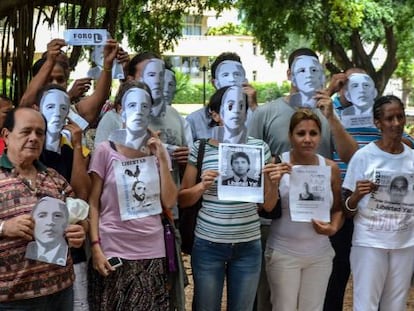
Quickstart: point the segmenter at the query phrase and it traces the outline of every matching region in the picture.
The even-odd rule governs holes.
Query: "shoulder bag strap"
[[[200,182],[201,180],[201,172],[202,162],[204,157],[205,149],[206,139],[200,139],[200,141],[197,158],[197,173],[196,184]]]

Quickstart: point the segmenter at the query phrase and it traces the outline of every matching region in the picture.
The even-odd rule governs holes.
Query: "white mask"
[[[60,133],[65,123],[66,118],[69,112],[70,106],[70,101],[69,97],[66,92],[56,89],[50,89],[44,93],[42,97],[39,105],[40,111],[43,115],[47,121],[47,129],[48,133]]]
[[[151,99],[149,94],[145,90],[135,87],[130,89],[126,92],[122,98],[122,118],[125,125],[126,130],[131,134],[131,138],[136,138],[143,133],[145,133],[148,127],[151,108]]]
[[[151,94],[154,102],[152,109],[153,109],[152,114],[156,117],[160,116],[163,111],[165,111],[165,104],[163,99],[164,83],[164,78],[165,66],[163,61],[159,59],[154,59],[149,60],[145,65],[142,71],[141,77],[141,81],[147,84],[151,91]]]
[[[233,86],[228,88],[223,95],[222,100],[220,112],[220,116],[224,125],[224,142],[237,143],[244,143],[246,129],[245,125],[246,115],[246,98],[241,87],[237,86]]]
[[[176,80],[175,75],[173,71],[167,69],[166,71],[165,69],[164,82],[164,89],[163,96],[164,94],[164,99],[168,105],[171,105],[173,99],[175,94],[176,88]]]
[[[325,78],[324,74],[323,69],[317,58],[311,56],[303,55],[295,58],[292,64],[291,68],[292,78],[292,85],[298,89],[299,93],[303,93],[311,96],[318,90],[322,89],[324,86]]]
[[[226,60],[220,63],[217,67],[215,74],[215,78],[214,83],[216,89],[222,88],[222,87],[235,85],[240,86],[247,81],[245,71],[241,63],[236,61]]]
[[[366,110],[372,108],[375,99],[377,95],[377,91],[375,87],[375,83],[369,75],[362,73],[352,73],[348,78],[345,94],[346,99],[353,104],[353,105],[361,110]]]

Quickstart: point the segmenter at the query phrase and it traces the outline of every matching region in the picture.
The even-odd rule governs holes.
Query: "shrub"
[[[259,83],[255,82],[251,84],[253,85],[257,92],[257,99],[259,103],[263,103],[277,98],[282,96],[288,92],[290,87],[288,82],[283,83],[281,86],[276,83]],[[181,85],[180,91],[176,93],[175,97],[173,101],[174,104],[194,104],[203,102],[203,83],[193,83],[189,82],[185,84],[185,88]],[[206,83],[206,104],[215,90],[211,84],[212,83]]]

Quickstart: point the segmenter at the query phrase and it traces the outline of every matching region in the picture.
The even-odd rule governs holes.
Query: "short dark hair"
[[[240,57],[237,53],[231,52],[223,52],[216,58],[211,66],[211,76],[214,80],[216,77],[216,72],[218,65],[222,62],[227,60],[236,61],[241,63],[241,61]]]
[[[231,155],[231,159],[230,161],[231,165],[233,165],[233,161],[237,159],[238,158],[244,158],[248,163],[250,166],[250,159],[248,155],[244,152],[236,152]]]
[[[308,48],[300,48],[295,50],[289,55],[288,59],[288,63],[289,69],[290,69],[296,57],[297,58],[299,56],[304,56],[302,55],[311,56],[317,58],[319,62],[319,59],[316,53],[312,50]]]
[[[144,60],[148,60],[156,58],[157,59],[161,59],[161,57],[157,54],[153,52],[145,51],[134,56],[130,61],[128,65],[128,75],[133,76],[135,76],[136,72],[136,68],[137,64],[138,64],[144,61]]]
[[[34,111],[38,111],[34,109],[27,107],[16,107],[8,112],[5,119],[3,126],[3,128],[5,128],[10,132],[12,132],[15,126],[15,115],[18,110],[28,109]],[[47,122],[44,116],[42,115],[45,125],[45,133],[47,130]]]
[[[404,113],[405,111],[405,106],[403,102],[402,102],[400,98],[394,95],[384,95],[386,96],[382,96],[375,100],[373,107],[373,116],[374,120],[378,120],[381,118],[383,111],[382,107],[386,104],[390,104],[393,102],[399,104],[403,111]]]

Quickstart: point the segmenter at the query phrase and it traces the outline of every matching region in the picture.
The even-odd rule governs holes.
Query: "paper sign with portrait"
[[[32,216],[35,222],[34,233],[34,240],[27,245],[25,257],[29,259],[65,266],[67,261],[68,245],[65,238],[65,230],[69,222],[69,213],[65,202],[52,197],[43,197],[37,202],[32,211]]]
[[[292,166],[292,171],[290,175],[289,198],[289,203],[291,220],[297,222],[309,222],[313,219],[330,222],[330,212],[332,203],[329,197],[332,197],[331,188],[331,167],[327,166],[299,165]]]
[[[123,161],[114,161],[114,166],[121,219],[123,221],[140,218],[160,214],[162,210],[160,199],[160,181],[155,156],[151,156]]]
[[[375,182],[378,186],[377,190],[370,195],[365,213],[369,213],[370,218],[370,222],[366,224],[369,231],[396,232],[401,232],[406,230],[412,225],[414,209],[414,174],[409,174],[400,172],[381,170],[377,169],[374,173]]]
[[[219,167],[218,188],[218,198],[221,200],[227,200],[243,202],[264,203],[264,186],[262,170],[264,163],[264,150],[263,146],[252,146],[241,144],[229,144],[221,143],[219,146]]]

